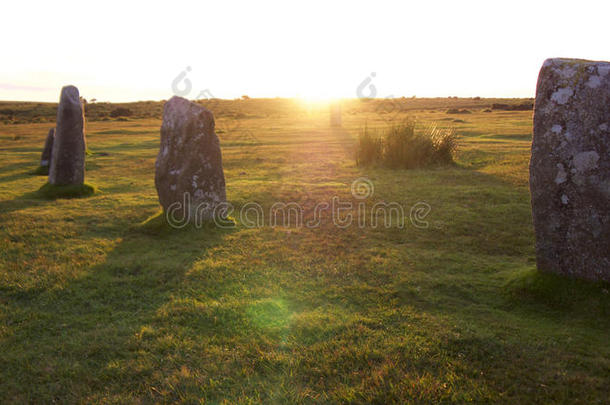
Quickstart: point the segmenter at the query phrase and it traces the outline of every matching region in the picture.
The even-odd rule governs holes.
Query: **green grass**
[[[47,180],[29,173],[39,158],[50,123],[0,125],[0,400],[4,403],[224,403],[606,403],[610,370],[608,286],[571,281],[537,273],[527,178],[531,138],[531,112],[482,113],[485,100],[413,100],[392,117],[397,123],[407,118],[456,126],[459,146],[453,166],[408,170],[356,166],[354,159],[358,132],[365,124],[380,131],[389,126],[388,114],[378,114],[373,101],[347,100],[343,110],[343,129],[329,128],[328,108],[300,104],[294,100],[250,100],[220,102],[218,117],[228,198],[237,210],[251,200],[266,209],[277,201],[302,203],[308,219],[316,204],[336,197],[355,202],[349,191],[353,180],[366,176],[375,186],[365,204],[396,201],[408,208],[422,201],[430,205],[427,228],[337,227],[326,221],[319,227],[246,227],[237,216],[235,228],[168,229],[163,223],[154,185],[154,163],[158,149],[160,120],[139,117],[145,106],[133,106],[130,121],[88,121],[86,180],[104,191],[81,199],[40,199],[34,194]],[[449,107],[473,110],[464,123],[440,121]]]

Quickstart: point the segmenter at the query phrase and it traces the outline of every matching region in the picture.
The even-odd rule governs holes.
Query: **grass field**
[[[342,229],[326,221],[316,228],[289,226],[248,227],[238,221],[234,229],[172,229],[141,224],[160,210],[154,185],[154,164],[159,145],[159,117],[87,122],[88,150],[86,180],[101,190],[89,198],[46,200],[35,194],[47,178],[29,174],[37,167],[49,122],[0,125],[0,402],[5,403],[201,403],[583,403],[606,403],[610,394],[610,300],[607,285],[572,282],[536,273],[528,182],[528,167],[531,138],[531,112],[481,112],[489,101],[405,101],[410,107],[380,110],[372,101],[346,101],[341,129],[330,128],[327,109],[290,100],[225,100],[218,106],[217,130],[222,147],[228,199],[237,209],[252,201],[266,208],[277,202],[296,202],[307,208],[336,197],[356,202],[349,190],[353,181],[365,176],[375,187],[366,203],[399,202],[407,210],[419,202],[429,204],[428,227],[349,227]],[[356,167],[353,152],[362,127],[381,128],[407,117],[457,128],[459,147],[455,166],[407,171]],[[445,114],[452,107],[470,109],[471,114]]]

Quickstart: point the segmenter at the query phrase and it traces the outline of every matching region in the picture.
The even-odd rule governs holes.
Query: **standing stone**
[[[342,116],[341,105],[339,101],[335,102],[330,103],[330,123],[331,127],[341,127],[342,125]]]
[[[533,217],[536,239],[537,265],[540,270],[586,279],[610,281],[610,63],[563,59],[549,59],[543,63],[538,79],[534,118],[534,130],[530,168],[530,185]]]
[[[78,89],[73,86],[66,86],[62,88],[57,114],[55,137],[53,144],[51,162],[49,173],[49,183],[55,185],[78,185],[83,184],[84,180],[85,162],[85,152],[86,148],[84,134],[84,115]]]
[[[184,223],[199,223],[213,218],[215,208],[226,201],[225,181],[219,140],[215,132],[215,123],[213,113],[204,107],[174,95],[164,106],[160,148],[156,163],[155,183],[160,202],[169,220],[170,215]]]
[[[49,168],[52,156],[52,151],[54,140],[55,132],[55,128],[51,128],[48,133],[45,143],[41,158],[40,166]]]

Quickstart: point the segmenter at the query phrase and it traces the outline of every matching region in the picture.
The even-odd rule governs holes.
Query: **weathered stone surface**
[[[52,149],[54,141],[55,132],[55,128],[51,128],[48,133],[43,150],[41,158],[40,166],[45,167],[49,167],[51,162],[52,154]]]
[[[51,163],[49,173],[49,183],[55,185],[73,185],[83,184],[84,180],[85,164],[85,153],[86,147],[84,135],[84,113],[80,99],[78,89],[74,86],[66,86],[62,88],[60,100],[58,108],[54,142],[53,143]]]
[[[540,270],[562,274],[585,279],[610,281],[610,63],[563,59],[550,59],[544,62],[538,79],[534,118],[534,130],[530,168],[530,186],[536,241],[537,263]]]
[[[180,97],[174,96],[165,104],[161,129],[161,143],[156,162],[155,183],[161,205],[168,216],[173,215],[185,223],[209,220],[213,217],[215,208],[220,204],[226,202],[225,180],[224,176],[219,139],[215,133],[215,122],[212,112],[204,107]]]

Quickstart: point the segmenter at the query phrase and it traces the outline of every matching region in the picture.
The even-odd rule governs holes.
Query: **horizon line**
[[[253,97],[249,96],[245,99],[241,97],[227,98],[220,97],[191,99],[186,97],[182,97],[190,101],[220,100],[233,101],[258,100],[298,100],[318,102],[322,103],[339,100],[388,100],[405,99],[409,100],[428,99],[474,99],[478,100],[493,99],[534,99],[534,96],[524,96],[520,97],[510,96],[494,96],[490,97],[476,96],[425,96],[421,97],[417,96],[378,97],[342,97],[316,98],[298,96],[288,97],[277,96],[273,97]],[[98,100],[96,98],[86,99],[88,103],[92,103],[88,100],[96,99],[92,104],[100,103],[120,104],[154,102],[165,102],[172,98],[153,100],[154,99],[130,101],[120,101]],[[4,100],[0,99],[0,103],[34,103],[57,104],[60,101],[22,100]]]

